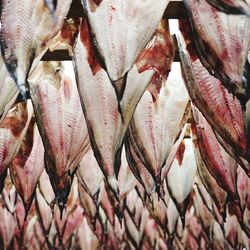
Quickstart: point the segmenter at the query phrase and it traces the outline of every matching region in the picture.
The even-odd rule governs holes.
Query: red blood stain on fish
[[[97,58],[96,58],[93,46],[91,42],[89,30],[88,24],[86,19],[83,19],[81,24],[80,31],[80,35],[81,41],[84,45],[87,50],[87,59],[93,74],[94,76],[100,69],[101,71],[101,67]]]
[[[74,19],[71,18],[71,19],[65,21],[62,27],[61,32],[61,36],[63,40],[66,40],[69,45],[73,46],[75,41],[75,38],[77,34],[78,28],[80,23],[79,19],[76,18]]]
[[[177,160],[180,167],[182,166],[182,163],[184,155],[185,149],[185,145],[184,141],[182,141],[177,152],[176,157]]]
[[[136,61],[136,65],[140,73],[150,69],[154,69],[160,76],[164,76],[166,78],[171,68],[171,64],[174,56],[174,47],[172,41],[172,40],[169,34],[169,30],[167,24],[162,21],[157,30],[155,36],[148,45],[142,52],[139,56]]]
[[[71,86],[70,88],[71,80],[67,77],[65,76],[63,80],[64,84],[64,93],[65,99],[69,101],[71,96]]]
[[[14,110],[12,116],[9,116],[5,118],[3,122],[0,126],[0,128],[10,129],[12,133],[15,137],[19,137],[19,136],[23,130],[24,126],[25,127],[27,119],[27,112],[22,112],[20,115],[18,108],[16,108],[15,112]]]
[[[12,164],[13,164],[20,167],[24,167],[25,163],[27,160],[31,152],[33,145],[33,132],[35,121],[34,117],[31,121],[25,137],[19,151],[17,155],[13,161]]]
[[[190,55],[192,61],[194,61],[198,58],[197,54],[198,55],[197,49],[194,42],[192,30],[189,22],[188,19],[180,19],[179,22],[179,28],[185,40],[186,44],[186,48],[188,51]]]
[[[101,0],[94,0],[95,4],[98,5],[103,1]]]

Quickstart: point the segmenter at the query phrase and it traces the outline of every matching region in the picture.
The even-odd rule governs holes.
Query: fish
[[[12,180],[18,192],[22,199],[25,209],[27,215],[33,200],[35,193],[35,188],[38,181],[43,171],[44,167],[44,149],[42,141],[36,125],[34,117],[33,117],[29,125],[28,131],[24,138],[20,149],[10,165],[10,172]]]
[[[205,165],[210,173],[215,179],[220,186],[226,191],[231,199],[237,204],[240,202],[239,197],[237,190],[237,185],[236,181],[237,173],[237,169],[238,165],[234,158],[233,158],[226,152],[222,146],[218,141],[211,127],[206,120],[194,105],[192,109],[193,113],[195,122],[195,129],[200,153]]]
[[[75,170],[89,147],[89,138],[85,120],[81,107],[75,80],[69,76],[64,70],[64,65],[59,62],[41,62],[38,66],[29,79],[30,92],[39,131],[42,138],[45,150],[45,167],[48,174],[61,211],[63,210],[65,204],[66,204]]]
[[[132,133],[129,132],[130,128],[128,128],[128,131],[124,141],[126,153],[126,156],[129,167],[135,177],[142,186],[150,200],[153,200],[154,194],[156,188],[154,179],[153,178],[142,161],[141,161],[134,148],[136,145],[133,143],[134,139],[132,136]]]
[[[0,175],[2,175],[10,164],[17,154],[20,148],[24,138],[27,132],[33,113],[33,109],[30,101],[27,102],[21,102],[17,104],[11,109],[9,111],[2,123],[0,125]]]
[[[88,194],[93,200],[95,202],[96,206],[98,205],[99,197],[101,186],[101,184],[104,178],[103,174],[97,163],[92,149],[90,148],[84,156],[81,161],[78,168],[77,169],[77,177],[79,185],[81,185]]]
[[[224,86],[221,81],[210,74],[198,58],[196,49],[190,33],[187,31],[188,27],[184,20],[180,22],[181,31],[183,29],[186,44],[181,37],[178,37],[178,46],[180,53],[181,63],[184,74],[185,83],[192,101],[213,128],[228,144],[233,145],[233,150],[235,155],[240,155],[247,159],[247,146],[246,133],[243,116],[244,112],[238,99],[233,96]]]
[[[15,82],[23,97],[27,98],[26,90],[28,89],[27,83],[27,79],[33,63],[34,61],[35,65],[46,51],[46,43],[56,35],[62,26],[71,4],[72,0],[61,1],[58,3],[57,10],[55,14],[57,18],[56,19],[51,16],[48,9],[44,4],[44,0],[39,0],[35,2],[31,0],[26,1],[10,0],[2,1],[1,16],[0,15],[1,25],[0,39],[1,47],[1,54],[5,63],[6,67],[12,78]],[[34,60],[37,56],[38,60]]]
[[[156,3],[151,0],[141,1],[134,1],[128,0],[121,2],[117,0],[100,1],[88,0],[81,0],[90,25],[95,46],[104,67],[107,71],[110,79],[115,82],[124,77],[128,71],[132,68],[137,58],[142,50],[150,40],[158,25],[168,4],[169,0],[160,0]]]
[[[126,86],[119,110],[119,104],[116,97],[116,93],[106,72],[101,66],[94,52],[93,45],[91,44],[89,27],[86,19],[83,19],[80,26],[80,32],[74,50],[74,54],[73,61],[78,88],[82,107],[86,121],[90,138],[91,145],[98,163],[102,170],[108,184],[119,201],[119,189],[117,180],[119,171],[122,146],[124,137],[129,123],[131,119],[137,104],[148,85],[154,73],[154,70],[147,70],[139,74],[135,65],[128,74]]]
[[[89,204],[93,203],[89,201],[89,197],[92,199],[95,206],[95,209],[90,213],[96,212],[96,214],[90,216],[95,224],[98,216],[99,206],[103,209],[112,225],[113,225],[114,221],[114,211],[117,205],[116,200],[112,201],[115,202],[111,204],[110,199],[109,192],[108,194],[107,188],[104,183],[104,176],[94,156],[93,150],[90,148],[86,154],[81,161],[77,171],[78,184],[83,187],[78,192],[83,192],[82,197],[82,201],[85,205],[91,203]],[[91,206],[93,205],[88,205]]]
[[[176,155],[175,159],[172,164],[166,178],[167,184],[168,189],[170,196],[174,202],[180,215],[184,227],[185,224],[185,215],[187,207],[189,203],[189,199],[192,189],[194,181],[197,171],[197,165],[195,160],[194,151],[192,144],[191,138],[186,138],[181,144]],[[176,184],[177,179],[180,185]]]
[[[154,69],[155,72],[152,78],[148,89],[151,93],[155,101],[158,98],[163,82],[167,80],[169,73],[171,70],[172,63],[175,55],[174,46],[172,38],[170,34],[169,25],[167,20],[161,20],[157,28],[153,37],[139,55],[135,63],[138,69],[139,73],[143,72],[150,69]]]
[[[158,99],[154,102],[154,99],[151,94],[150,91],[146,90],[137,106],[134,114],[129,125],[128,133],[130,133],[135,145],[134,150],[139,158],[153,178],[154,180],[157,192],[158,193],[161,182],[161,171],[164,166],[175,140],[182,128],[183,124],[181,124],[189,98],[182,80],[168,80],[161,88]]]
[[[217,78],[220,79],[224,86],[234,95],[239,99],[243,107],[244,107],[249,98],[248,82],[249,80],[249,64],[247,61],[247,57],[249,49],[250,21],[248,17],[244,15],[228,15],[217,10],[213,7],[205,0],[198,1],[196,0],[185,0],[184,2],[189,14],[194,38],[196,43],[199,58],[208,71]]]
[[[16,227],[16,222],[14,217],[2,203],[0,206],[0,226],[1,248],[5,250],[8,249],[9,246],[14,235]]]
[[[42,194],[41,193],[41,192],[38,187],[36,190],[35,197],[35,203],[38,219],[39,222],[45,233],[46,234],[48,234],[50,231],[52,223],[53,216],[52,211],[53,211],[51,207],[46,201]],[[49,180],[48,179],[46,184],[45,182],[45,184],[50,185]],[[51,186],[51,190],[53,193],[53,190]]]
[[[227,195],[226,191],[219,186],[215,178],[210,173],[207,166],[203,159],[199,150],[199,146],[197,140],[196,132],[194,123],[192,123],[192,139],[195,156],[197,166],[198,174],[200,178],[202,183],[204,186],[207,192],[208,192],[215,203],[221,215],[225,217],[226,207],[226,203]],[[198,185],[198,189],[200,190],[199,187]]]
[[[9,110],[14,104],[17,98],[19,93],[18,89],[15,84],[15,83],[9,74],[4,63],[2,56],[0,56],[0,103],[0,124],[6,116]]]
[[[241,14],[250,15],[250,4],[249,0],[241,0],[237,1],[229,0],[206,0],[207,2],[219,10],[228,14],[237,14],[235,15]]]

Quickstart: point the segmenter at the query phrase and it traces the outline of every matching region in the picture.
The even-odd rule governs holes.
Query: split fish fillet
[[[7,115],[3,121],[0,125],[0,175],[3,173],[12,161],[18,152],[21,146],[23,140],[27,132],[31,118],[33,114],[33,108],[29,100],[28,103],[23,102],[16,105],[9,111]]]
[[[90,212],[92,218],[96,218],[92,220],[95,224],[98,214],[99,210],[99,206],[101,206],[108,218],[113,225],[114,221],[114,211],[112,205],[116,206],[110,203],[108,195],[105,186],[103,182],[104,176],[94,156],[93,150],[90,148],[86,154],[81,161],[78,169],[77,170],[78,185],[82,186],[82,188],[79,188],[79,192],[83,192],[80,194],[82,197],[82,202],[86,207],[86,205],[92,207],[92,202],[88,200],[90,196],[93,201],[95,206],[94,210]],[[92,213],[95,212],[95,214]]]
[[[89,139],[85,121],[81,107],[78,93],[75,81],[67,76],[61,63],[57,62],[42,62],[37,68],[29,79],[31,97],[37,121],[38,128],[42,138],[45,150],[45,166],[48,173],[59,205],[62,210],[67,200],[71,185],[73,175],[76,168],[89,147]]]
[[[192,132],[193,130],[192,136],[193,144],[195,155],[196,162],[199,176],[201,180],[201,181],[215,203],[220,213],[224,216],[225,214],[227,193],[219,186],[216,180],[210,173],[208,170],[208,168],[203,160],[199,150],[199,148],[196,135],[195,128],[194,124],[192,124]]]
[[[123,1],[115,0],[103,0],[99,1],[91,0],[82,0],[82,3],[87,15],[91,28],[93,37],[96,42],[96,47],[111,80],[116,81],[125,76],[127,72],[131,69],[140,53],[152,36],[157,27],[157,26],[161,19],[169,0],[160,0],[156,2],[151,0],[127,0]]]
[[[250,96],[248,90],[249,86],[249,74],[250,66],[247,60],[247,56],[249,49],[250,20],[247,16],[241,15],[237,16],[233,15],[228,15],[217,10],[204,0],[185,0],[184,2],[188,11],[190,16],[190,20],[193,30],[193,34],[199,54],[199,57],[202,63],[207,69],[209,73],[220,79],[226,88],[234,95],[238,98],[243,106],[245,105]]]
[[[147,89],[137,106],[136,110],[130,123],[128,131],[134,139],[134,149],[139,158],[152,176],[156,184],[156,188],[160,186],[161,180],[161,171],[165,163],[178,134],[181,131],[183,124],[181,124],[188,102],[189,98],[182,80],[168,80],[163,86],[160,91],[158,99],[155,102],[151,94]]]
[[[10,244],[15,232],[16,226],[16,222],[14,216],[9,212],[7,208],[2,205],[0,205],[0,235],[2,243],[2,245],[4,250],[7,250]]]
[[[154,180],[144,164],[143,163],[139,158],[134,147],[136,147],[135,142],[134,144],[134,139],[131,132],[130,133],[130,128],[128,128],[128,132],[125,138],[125,143],[126,155],[129,166],[133,174],[139,182],[143,187],[150,200],[152,200],[156,189],[155,181]]]
[[[18,153],[10,165],[10,169],[12,180],[18,192],[21,197],[24,204],[25,210],[27,215],[35,194],[35,188],[38,181],[43,171],[44,167],[44,149],[43,144],[34,119],[32,119],[29,126],[27,133],[24,139],[20,149]]]
[[[237,191],[236,181],[237,173],[237,168],[238,166],[236,162],[224,149],[218,141],[211,127],[196,107],[193,106],[193,113],[195,121],[196,127],[196,134],[200,152],[202,158],[211,175],[212,175],[220,186],[227,192],[231,199],[238,203],[240,203],[239,198]]]
[[[86,19],[83,18],[80,29],[80,33],[74,51],[74,63],[77,82],[82,106],[86,120],[90,137],[91,144],[97,161],[103,172],[109,185],[118,199],[119,194],[117,178],[119,170],[122,145],[123,139],[129,123],[138,102],[149,83],[154,73],[154,70],[147,70],[140,74],[135,65],[128,74],[127,79],[126,86],[123,97],[120,104],[120,108],[117,100],[116,93],[105,70],[102,69],[94,53],[93,46],[90,39],[89,28]]]
[[[57,34],[61,27],[69,9],[72,0],[62,1],[58,2],[57,10],[55,14],[56,18],[54,18],[50,15],[49,11],[45,5],[43,0],[34,1],[30,0],[2,0],[1,21],[1,30],[0,34],[1,48],[1,53],[5,62],[8,71],[18,87],[21,93],[25,96],[27,86],[26,81],[34,59],[37,56],[41,57],[46,50],[46,43]]]
[[[194,150],[192,144],[191,139],[187,138],[181,144],[176,155],[175,159],[172,164],[166,178],[168,187],[169,193],[177,208],[184,226],[185,223],[185,215],[188,203],[188,198],[193,186],[195,175],[196,177],[197,167],[194,154]]]
[[[17,97],[19,92],[17,87],[16,87],[15,83],[9,74],[4,63],[2,56],[0,56],[0,123],[1,123],[14,103]]]
[[[228,14],[245,14],[249,16],[250,14],[250,1],[248,0],[207,0],[208,4],[209,3],[219,10],[224,12]]]
[[[247,150],[247,144],[244,125],[243,111],[239,100],[236,98],[225,88],[220,80],[212,76],[201,63],[197,56],[197,52],[195,48],[194,42],[189,34],[185,34],[186,46],[188,53],[185,49],[185,45],[182,38],[178,38],[178,45],[180,53],[182,67],[186,85],[191,99],[210,124],[220,135],[229,144],[233,145],[234,152],[246,158]],[[182,20],[181,30],[187,30],[187,27]]]
[[[98,202],[98,198],[102,182],[104,177],[98,165],[94,156],[93,150],[90,148],[87,153],[83,157],[77,170],[77,176],[79,185],[82,185],[85,190],[93,200],[97,206]]]

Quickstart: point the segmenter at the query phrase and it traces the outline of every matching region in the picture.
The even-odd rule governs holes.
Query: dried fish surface
[[[127,0],[123,1],[115,0],[104,0],[100,1],[88,0],[82,0],[83,6],[86,12],[89,22],[91,26],[92,34],[96,42],[96,47],[111,80],[116,81],[125,76],[126,74],[133,66],[137,57],[145,46],[150,40],[160,21],[169,1],[167,0],[160,0],[156,2],[151,0],[141,1],[143,0]]]
[[[23,102],[18,104],[11,109],[9,111],[7,115],[3,121],[0,125],[0,139],[1,137],[0,144],[0,175],[3,173],[12,161],[18,152],[20,148],[24,138],[27,132],[31,118],[33,114],[32,106],[30,101],[27,103]]]
[[[42,62],[39,66],[29,80],[31,97],[33,104],[38,126],[43,142],[45,149],[45,166],[50,178],[59,205],[62,209],[67,200],[70,189],[73,176],[76,168],[89,147],[89,140],[88,133],[83,113],[81,108],[80,101],[75,81],[67,76],[64,71],[63,66],[57,62]]]
[[[4,63],[2,56],[0,56],[0,123],[1,123],[7,114],[9,110],[13,105],[14,104],[19,92],[17,87],[16,87],[15,83],[9,74]]]
[[[247,55],[249,50],[250,20],[247,16],[241,15],[237,16],[233,15],[228,15],[217,10],[204,0],[196,1],[198,0],[186,0],[184,1],[190,16],[190,21],[192,25],[194,38],[196,42],[200,60],[210,73],[221,80],[224,85],[232,94],[237,96],[243,106],[244,106],[249,98],[249,64],[247,61]]]
[[[185,215],[187,207],[189,203],[188,202],[189,195],[192,190],[195,176],[197,171],[197,165],[195,159],[194,151],[191,139],[187,137],[181,144],[176,155],[175,159],[172,164],[166,178],[168,187],[169,193],[177,208],[184,225],[185,223]]]
[[[1,30],[0,34],[1,48],[1,52],[8,71],[22,93],[25,97],[27,84],[26,83],[30,69],[35,57],[41,57],[46,50],[46,43],[58,33],[62,26],[69,9],[72,0],[60,1],[58,4],[57,9],[55,14],[57,18],[53,18],[50,14],[48,9],[44,5],[44,1],[42,0],[35,1],[29,0],[3,0],[1,7]]]
[[[154,99],[147,89],[137,106],[136,110],[130,123],[128,132],[130,137],[134,137],[132,145],[136,154],[152,176],[158,190],[161,182],[161,171],[168,157],[178,135],[182,128],[182,121],[189,99],[188,95],[185,88],[182,80],[179,81],[169,80],[163,86],[156,101]]]
[[[227,195],[226,191],[223,190],[218,184],[216,180],[210,173],[208,170],[208,168],[203,160],[200,152],[195,129],[195,125],[193,123],[192,125],[192,137],[195,156],[198,172],[201,181],[206,189],[207,193],[208,192],[215,203],[220,213],[224,216],[225,216],[226,201]]]
[[[232,0],[206,0],[206,1],[219,10],[228,14],[245,14],[249,16],[250,14],[250,1],[248,0],[236,0],[238,1]]]
[[[181,37],[177,38],[183,72],[183,75],[188,92],[192,101],[204,116],[215,131],[217,138],[229,154],[236,159],[238,163],[242,166],[247,173],[249,173],[249,164],[247,161],[249,157],[247,138],[247,134],[248,128],[247,129],[248,112],[245,113],[238,99],[233,96],[225,87],[220,80],[212,76],[201,63],[197,56],[197,53],[194,42],[191,36],[187,31],[188,27],[186,21],[182,21],[180,26],[184,36],[186,45]]]
[[[121,150],[124,136],[137,104],[148,85],[154,73],[153,69],[139,73],[135,65],[127,75],[126,87],[120,105],[117,99],[115,91],[106,72],[101,66],[96,57],[91,43],[88,25],[86,19],[83,19],[81,24],[80,33],[74,51],[74,65],[82,107],[84,112],[88,128],[91,143],[96,159],[104,174],[108,183],[118,199],[119,193],[117,180],[120,164]]]
[[[28,212],[33,200],[35,193],[35,188],[38,181],[44,169],[44,149],[43,145],[42,140],[38,131],[38,129],[34,119],[32,119],[29,126],[27,133],[23,140],[22,144],[18,153],[10,165],[10,169],[12,180],[18,192],[21,197],[25,207],[26,216]]]
[[[196,134],[201,156],[207,168],[211,175],[215,178],[217,182],[228,194],[232,200],[239,204],[239,198],[237,190],[237,185],[236,181],[237,175],[237,169],[238,165],[236,161],[228,154],[218,141],[211,127],[202,115],[197,108],[193,107],[193,111],[196,127]]]

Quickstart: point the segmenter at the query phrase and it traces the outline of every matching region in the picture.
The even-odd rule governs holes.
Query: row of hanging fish
[[[190,17],[179,22],[180,33],[176,38],[181,62],[182,76],[168,78],[175,55],[174,45],[167,20],[161,19],[169,0],[140,0],[109,1],[82,0],[85,17],[65,20],[72,1],[47,1],[1,0],[1,10],[0,105],[0,249],[7,249],[127,249],[250,249],[250,197],[248,193],[250,186],[249,77],[249,58],[250,16],[249,1],[183,0]],[[41,58],[48,49],[53,50],[59,47],[68,49],[73,61],[73,71],[69,72],[68,64],[59,61],[41,62]]]

